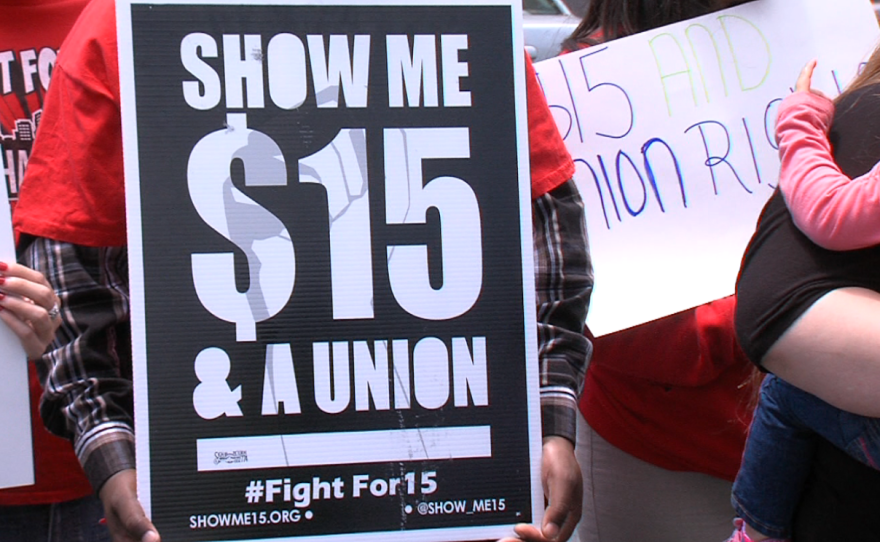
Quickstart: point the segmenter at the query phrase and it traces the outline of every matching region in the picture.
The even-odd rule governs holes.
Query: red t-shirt
[[[41,150],[31,162],[25,191],[39,191],[40,197],[27,197],[15,212],[14,223],[23,232],[38,236],[62,240],[86,246],[121,246],[126,244],[119,87],[114,4],[111,0],[94,0],[86,9],[80,23],[72,29],[63,54],[58,60],[53,76],[55,83],[62,91],[48,95],[38,146]],[[558,131],[527,55],[527,92],[532,188],[532,197],[537,197],[560,185],[573,176],[574,166]]]
[[[557,187],[574,176],[575,167],[562,139],[540,86],[530,56],[526,54],[526,69],[528,126],[532,196],[536,198]]]
[[[43,101],[56,56],[64,38],[88,0],[0,0],[0,112],[0,145],[2,149],[2,174],[10,200],[14,205],[33,145],[35,132],[41,121]],[[0,506],[42,504],[72,500],[89,495],[92,490],[68,441],[51,435],[43,426],[38,410],[41,389],[34,365],[29,363],[29,378],[32,430],[35,459],[35,485],[9,489],[0,491]]]
[[[733,481],[738,470],[752,414],[752,399],[755,393],[754,368],[737,343],[733,325],[735,297],[731,296],[692,309],[594,340],[594,354],[587,373],[580,408],[590,426],[612,445],[642,460],[669,470],[698,472]]]
[[[43,425],[38,409],[40,396],[42,392],[34,363],[29,363],[30,396],[31,404],[31,419],[34,453],[35,485],[7,489],[0,491],[0,506],[35,505],[63,502],[81,498],[94,492],[84,473],[69,441],[50,434]]]
[[[14,213],[14,225],[22,233],[66,241],[85,246],[122,246],[126,243],[118,64],[116,48],[115,8],[113,0],[94,0],[84,10],[77,24],[72,28],[53,72],[53,91],[48,94],[34,155],[29,164],[20,202]]]

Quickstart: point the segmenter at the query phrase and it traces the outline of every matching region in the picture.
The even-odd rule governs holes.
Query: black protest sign
[[[513,4],[451,5],[350,2],[345,5],[190,5],[134,3],[120,7],[120,43],[128,191],[137,191],[132,227],[134,331],[138,387],[138,442],[142,492],[163,538],[195,540],[305,539],[330,535],[428,540],[491,538],[519,522],[534,520],[540,494],[532,469],[539,444],[535,398],[534,323],[528,263],[528,174],[523,166],[524,86]]]

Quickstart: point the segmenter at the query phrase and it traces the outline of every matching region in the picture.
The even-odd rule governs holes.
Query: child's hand
[[[821,91],[811,88],[811,81],[814,70],[817,64],[817,60],[813,59],[804,67],[799,75],[795,87],[795,92],[809,92],[824,97],[826,96]]]

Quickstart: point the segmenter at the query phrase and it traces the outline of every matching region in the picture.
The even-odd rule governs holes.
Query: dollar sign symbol
[[[246,186],[285,186],[287,182],[286,165],[280,148],[267,134],[247,128],[246,113],[229,113],[227,117],[227,128],[210,133],[197,142],[190,155],[187,171],[189,193],[195,208],[204,222],[243,251],[247,259],[250,283],[247,292],[239,292],[236,286],[233,253],[195,253],[191,255],[193,280],[198,297],[203,306],[220,320],[236,323],[236,341],[256,341],[256,324],[277,314],[287,303],[292,293],[295,279],[295,257],[293,244],[288,230],[276,216],[233,186],[230,170],[232,162],[238,158],[243,162]]]

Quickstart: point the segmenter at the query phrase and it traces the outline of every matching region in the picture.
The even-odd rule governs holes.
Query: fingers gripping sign
[[[200,383],[196,387],[193,393],[193,406],[201,418],[210,420],[217,418],[224,414],[229,417],[239,417],[243,415],[238,403],[241,399],[241,385],[231,390],[227,382],[230,370],[230,361],[228,355],[219,348],[212,347],[202,350],[197,356],[195,362],[195,371]]]
[[[61,322],[60,313],[60,301],[51,286],[43,275],[37,271],[15,263],[0,262],[0,318],[20,339],[28,358],[33,359],[40,357],[54,337],[55,333]]]
[[[498,542],[565,542],[569,539],[581,516],[583,492],[583,481],[580,469],[574,454],[574,444],[563,437],[557,436],[545,437],[542,452],[542,479],[547,507],[541,525],[520,524],[515,527],[516,537],[503,538]]]
[[[136,479],[136,473],[134,469],[126,469],[116,473],[107,480],[98,492],[104,507],[107,526],[114,542],[161,542],[160,537],[151,521],[146,516],[137,496]]]

